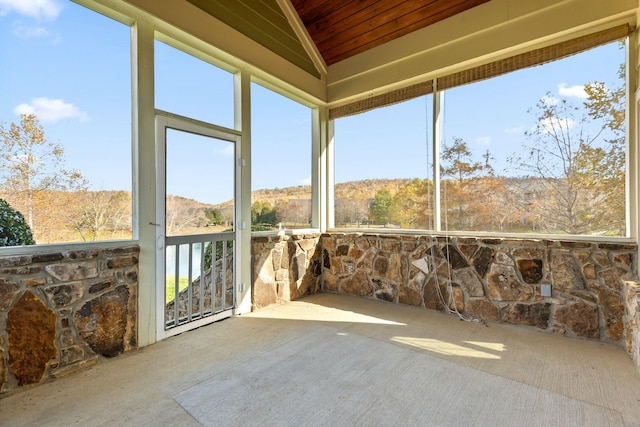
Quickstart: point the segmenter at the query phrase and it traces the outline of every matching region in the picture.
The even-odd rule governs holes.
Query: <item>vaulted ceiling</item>
[[[310,73],[319,77],[324,68],[410,33],[458,14],[488,1],[484,0],[358,0],[346,1],[324,0],[186,0],[194,5]],[[316,51],[322,59],[320,65],[313,58]]]
[[[317,48],[327,65],[331,65],[345,59],[445,19],[488,1],[489,0],[371,0],[349,1],[321,0],[290,0]]]

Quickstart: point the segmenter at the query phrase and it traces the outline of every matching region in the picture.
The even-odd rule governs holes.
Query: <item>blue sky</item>
[[[17,121],[19,112],[35,112],[39,117],[48,138],[64,144],[67,167],[80,170],[95,189],[130,189],[130,33],[128,27],[64,0],[0,0],[0,94],[0,122]],[[520,147],[524,132],[536,123],[527,112],[545,93],[582,103],[582,85],[595,80],[611,83],[625,54],[614,43],[565,60],[513,73],[496,79],[450,90],[445,94],[445,138],[459,137],[465,140],[477,157],[488,149],[496,159],[496,169],[504,168],[506,158]],[[431,97],[425,97],[362,115],[338,120],[336,124],[336,182],[373,178],[408,178],[429,176]],[[253,113],[253,189],[301,185],[310,183],[311,110],[254,84]],[[231,74],[158,42],[156,46],[156,107],[231,128],[233,124],[233,78]],[[211,163],[223,162],[231,152],[222,145],[213,144],[209,151],[174,159],[176,170],[209,171],[215,177]],[[211,204],[229,199],[229,188],[176,180],[175,193]]]
[[[529,111],[548,93],[553,100],[565,99],[580,106],[585,99],[584,83],[599,81],[609,85],[617,78],[618,65],[624,62],[624,49],[613,43],[561,60],[511,73],[492,79],[447,90],[444,97],[443,137],[448,144],[455,138],[463,138],[478,161],[487,149],[495,159],[493,168],[501,175],[508,166],[506,158],[521,149],[525,131],[531,130],[537,121]],[[341,119],[336,122],[336,182],[349,181],[368,178],[377,173],[389,178],[429,177],[432,171],[426,167],[432,157],[432,127],[431,123],[433,96],[428,96],[358,115]]]
[[[6,123],[19,120],[19,113],[35,113],[39,118],[48,140],[64,144],[67,167],[80,170],[97,189],[131,189],[130,149],[131,131],[129,46],[130,34],[128,27],[93,13],[87,13],[80,6],[64,1],[0,0],[0,61],[3,65],[0,75],[0,91],[2,98],[0,105],[0,121]],[[94,46],[110,46],[108,50]]]

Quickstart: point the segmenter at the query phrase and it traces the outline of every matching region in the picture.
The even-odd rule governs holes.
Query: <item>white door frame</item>
[[[241,214],[240,198],[241,170],[240,166],[241,144],[241,136],[239,131],[229,129],[166,112],[156,109],[156,172],[157,176],[156,219],[156,286],[156,339],[159,341],[165,338],[235,315],[237,304],[241,296],[240,276],[241,272],[241,258],[240,223]],[[166,132],[167,128],[228,141],[234,143],[235,148],[234,169],[234,226],[235,250],[233,272],[233,295],[234,303],[232,308],[194,321],[165,330],[165,317],[166,257],[165,252],[166,244]]]

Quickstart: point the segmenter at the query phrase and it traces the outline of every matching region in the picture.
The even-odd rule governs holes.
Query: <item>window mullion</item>
[[[437,85],[437,80],[434,80],[433,85],[434,89],[433,94],[433,133],[432,137],[433,142],[432,146],[433,154],[433,193],[434,203],[433,207],[434,223],[434,231],[442,231],[441,216],[441,203],[440,180],[440,149],[442,137],[444,106],[444,91],[439,91]]]

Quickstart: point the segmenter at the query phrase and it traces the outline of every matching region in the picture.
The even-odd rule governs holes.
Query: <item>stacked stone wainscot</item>
[[[322,234],[320,244],[322,252],[323,274],[322,290],[361,296],[436,310],[448,308],[485,321],[496,321],[529,326],[569,336],[594,339],[623,344],[633,332],[632,319],[625,311],[625,281],[637,277],[635,269],[637,248],[636,244],[618,244],[575,241],[567,241],[440,237],[419,235],[353,234]],[[425,272],[412,264],[422,258],[429,265]],[[542,285],[551,285],[552,295],[546,298],[541,295]]]
[[[410,235],[328,233],[291,235],[260,235],[252,237],[253,305],[255,309],[322,291],[354,295],[437,310],[451,309],[487,321],[498,321],[528,326],[569,336],[613,342],[625,347],[640,368],[640,293],[637,276],[637,245],[592,242],[445,237]],[[15,389],[65,375],[92,364],[101,356],[112,357],[136,347],[136,319],[139,247],[133,246],[59,251],[43,254],[0,256],[0,397]],[[546,298],[541,295],[542,285],[551,285],[552,295]],[[412,262],[423,259],[427,269],[417,268]]]
[[[62,376],[95,363],[99,356],[112,357],[137,347],[136,341],[137,331],[136,324],[139,248],[134,246],[57,251],[43,254],[8,256],[0,257],[0,396],[21,386],[40,383],[48,379]]]
[[[318,248],[320,234],[296,234],[292,235],[269,235],[252,237],[252,258],[253,290],[252,301],[254,310],[273,304],[287,302],[308,294],[312,294],[320,291],[322,271],[321,258],[322,253]]]
[[[640,372],[640,282],[635,280],[633,281],[626,281],[624,286],[625,300],[625,304],[626,328],[627,332],[626,337],[626,348]]]

